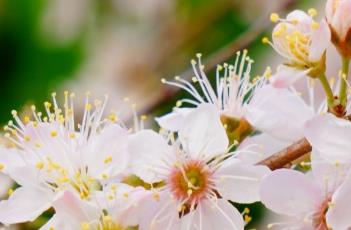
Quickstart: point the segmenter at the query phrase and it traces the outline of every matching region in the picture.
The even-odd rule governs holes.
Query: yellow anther
[[[320,25],[318,22],[313,22],[312,24],[312,28],[315,29],[319,29]]]
[[[43,169],[44,165],[44,163],[40,161],[36,163],[36,168],[40,170]]]
[[[243,213],[247,213],[246,214],[250,213],[250,209],[247,207],[245,207]]]
[[[1,163],[0,164],[0,171],[2,171],[5,167],[5,165]]]
[[[30,122],[30,118],[27,116],[25,116],[24,119],[24,124],[28,124]]]
[[[10,196],[13,194],[14,190],[12,188],[8,189],[8,193],[7,191],[9,197]]]
[[[31,140],[31,137],[27,135],[25,137],[24,135],[24,140],[28,142]]]
[[[123,193],[123,196],[126,198],[130,197],[129,196],[128,192],[124,192],[126,193]]]
[[[11,113],[13,116],[17,116],[17,111],[16,110],[12,110]]]
[[[113,159],[112,156],[107,156],[104,160],[105,165],[106,164],[111,163]]]
[[[30,107],[32,111],[36,111],[36,106],[35,105],[31,105],[31,107]]]
[[[244,215],[244,219],[245,223],[249,223],[252,219],[253,218],[247,215]]]
[[[90,230],[90,226],[89,223],[84,222],[82,223],[81,224],[81,230]]]
[[[157,201],[161,200],[160,199],[160,197],[159,193],[155,192],[153,194],[153,198]]]
[[[113,113],[112,113],[108,115],[108,119],[113,122],[116,122],[118,119],[117,115]]]
[[[311,8],[308,10],[308,14],[312,17],[315,17],[317,14],[317,10],[313,8]]]
[[[101,178],[106,180],[107,178],[108,180],[108,175],[104,173],[103,173],[99,176],[101,176]]]
[[[58,133],[56,132],[58,131],[53,130],[53,132],[52,130],[50,134],[51,136],[52,137],[56,137]]]
[[[147,115],[141,115],[141,120],[147,120]]]
[[[76,135],[75,136],[75,132],[74,134],[73,132],[69,134],[69,137],[73,139],[74,139]]]
[[[280,19],[278,14],[277,13],[273,13],[270,15],[270,19],[273,23],[277,23],[279,20]]]
[[[92,107],[93,106],[89,103],[85,105],[85,109],[88,111],[90,111]]]
[[[262,43],[265,44],[269,44],[269,39],[267,37],[263,37],[262,39]]]
[[[164,85],[166,83],[166,79],[162,78],[161,81]]]
[[[182,105],[182,101],[177,101],[176,103],[176,107],[180,107]]]
[[[52,225],[51,227],[50,225],[49,230],[55,230],[55,229]]]

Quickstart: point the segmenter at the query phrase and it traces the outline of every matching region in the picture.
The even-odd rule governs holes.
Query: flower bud
[[[351,58],[351,0],[328,0],[326,6],[326,15],[327,21],[331,30],[332,40],[333,43],[336,47],[341,55],[346,58]]]

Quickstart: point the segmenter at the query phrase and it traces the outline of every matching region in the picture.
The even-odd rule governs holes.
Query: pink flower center
[[[171,191],[174,196],[177,200],[182,201],[186,200],[188,204],[195,202],[196,203],[201,200],[205,198],[207,194],[211,193],[211,187],[213,187],[213,183],[211,180],[212,174],[208,168],[207,168],[206,164],[200,161],[190,160],[182,165],[178,165],[174,168],[169,177],[169,183]]]

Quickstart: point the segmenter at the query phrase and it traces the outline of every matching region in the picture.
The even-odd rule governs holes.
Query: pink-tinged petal
[[[305,121],[311,118],[314,114],[313,110],[304,102],[300,96],[286,89],[277,89],[269,85],[267,85],[256,91],[256,92],[249,105],[246,106],[246,118],[255,128],[276,138],[283,141],[292,142],[303,137],[303,129]],[[282,133],[282,127],[284,127],[284,131]]]
[[[259,195],[259,189],[261,182],[262,178],[270,173],[270,170],[265,166],[248,165],[236,160],[231,160],[229,159],[227,163],[220,168],[215,174],[216,177],[218,177],[216,181],[216,186],[220,195],[224,198],[238,203],[252,203],[260,200]]]
[[[69,225],[73,229],[80,229],[81,223],[84,222],[91,222],[99,219],[101,212],[99,208],[94,206],[90,204],[86,201],[82,200],[75,194],[67,191],[62,194],[62,196],[53,203],[53,205],[56,214],[56,218],[66,221],[65,225]]]
[[[317,185],[310,180],[302,173],[294,170],[284,169],[280,169],[274,171],[263,179],[260,190],[260,195],[262,203],[269,209],[277,213],[290,216],[302,217],[314,211],[317,206],[322,199],[322,192]]]
[[[33,221],[46,210],[50,208],[54,197],[52,193],[47,191],[43,189],[30,187],[20,187],[14,191],[8,200],[4,200],[0,202],[0,222],[6,224],[10,224],[21,223],[29,221]]]
[[[318,150],[321,156],[329,160],[333,163],[337,162],[337,163],[351,160],[351,143],[349,139],[351,132],[351,123],[344,119],[338,118],[330,114],[326,114],[317,116],[306,123],[305,128],[305,136],[311,144],[314,149]]]
[[[295,68],[284,65],[279,65],[277,69],[277,73],[270,77],[270,83],[276,88],[286,88],[292,85],[297,81],[302,78],[307,76],[309,69],[307,70],[299,70]]]
[[[140,211],[143,215],[142,214],[139,223],[139,230],[163,229],[168,230],[177,230],[181,229],[181,223],[182,219],[179,218],[179,214],[177,210],[178,208],[176,203],[167,192],[160,192],[160,193],[152,195],[142,203],[139,205]]]
[[[129,155],[127,151],[128,141],[128,134],[126,130],[115,124],[110,124],[103,129],[100,134],[96,135],[91,138],[91,145],[87,146],[86,152],[83,151],[81,157],[85,160],[89,170],[90,175],[97,177],[101,176],[102,173],[105,173],[110,176],[115,176],[122,172],[127,166],[129,159]]]
[[[228,138],[224,128],[220,120],[220,115],[218,109],[214,105],[208,104],[202,104],[187,115],[184,120],[182,128],[179,131],[179,137],[181,142],[183,146],[190,155],[196,158],[201,156],[204,157],[211,157],[225,152],[229,144]]]
[[[231,205],[228,201],[221,199],[217,201],[213,201],[205,200],[199,204],[197,208],[193,214],[191,213],[183,217],[184,219],[184,229],[205,230],[211,230],[215,229],[226,230],[244,230],[244,223],[243,218],[236,208]],[[189,226],[191,228],[185,228]]]
[[[322,20],[318,29],[314,31],[313,31],[310,49],[309,52],[309,60],[313,62],[319,62],[321,59],[327,48],[331,43],[331,33],[328,25],[326,21]]]
[[[337,191],[333,194],[331,203],[330,207],[327,212],[326,217],[328,225],[334,229],[338,230],[336,229],[344,230],[349,229],[351,226],[351,205],[350,207],[351,199],[351,179],[350,175],[349,175],[345,182],[341,185]]]
[[[311,157],[312,168],[312,172],[314,177],[321,188],[325,191],[329,193],[333,193],[338,186],[344,181],[347,174],[351,166],[351,162],[344,162],[336,164],[329,161],[323,158],[317,149],[313,149]]]
[[[335,12],[334,8],[334,4],[335,0],[327,0],[325,11],[326,14],[326,18],[328,22],[332,22],[333,17]]]
[[[172,156],[173,156],[173,149],[166,142],[162,136],[155,132],[151,130],[142,130],[131,136],[129,140],[129,145],[128,149],[131,156],[131,163],[132,171],[146,182],[152,183],[160,181],[164,179],[158,172],[158,169],[166,166],[164,162]]]
[[[160,127],[166,130],[168,130],[173,132],[177,132],[180,128],[182,125],[184,121],[184,117],[191,111],[194,109],[188,108],[177,108],[172,112],[170,113],[160,117],[156,118],[155,119]]]
[[[237,158],[241,160],[242,162],[250,164],[254,164],[270,156],[274,153],[290,145],[292,143],[288,142],[282,141],[272,136],[265,133],[245,138],[243,142],[239,145]]]
[[[331,24],[333,28],[339,36],[339,37],[343,42],[346,38],[347,34],[351,28],[351,13],[350,15],[351,9],[351,1],[349,0],[343,0],[345,1],[340,1],[336,8],[336,10],[332,21]]]

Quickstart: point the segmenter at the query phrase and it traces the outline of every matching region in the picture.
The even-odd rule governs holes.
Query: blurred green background
[[[271,12],[277,12],[282,15],[294,8],[307,9],[311,7],[319,8],[315,1],[299,0],[252,0],[248,1],[236,0],[74,0],[0,0],[0,123],[4,125],[11,117],[9,112],[13,109],[21,110],[32,103],[39,104],[48,99],[52,91],[61,92],[66,89],[74,91],[78,96],[88,90],[97,97],[108,93],[110,97],[110,108],[117,108],[123,110],[121,102],[126,97],[137,103],[139,112],[158,115],[171,110],[176,100],[185,94],[160,84],[160,79],[180,75],[185,78],[191,77],[190,60],[199,52],[203,53],[204,63],[208,68],[210,76],[214,74],[210,70],[221,62],[231,62],[238,49],[247,48],[251,57],[255,60],[253,75],[261,74],[268,64],[277,62],[270,48],[261,44],[261,36],[268,35],[272,26],[268,19]],[[259,217],[261,208],[254,208],[255,216]],[[83,108],[79,101],[77,108]]]

